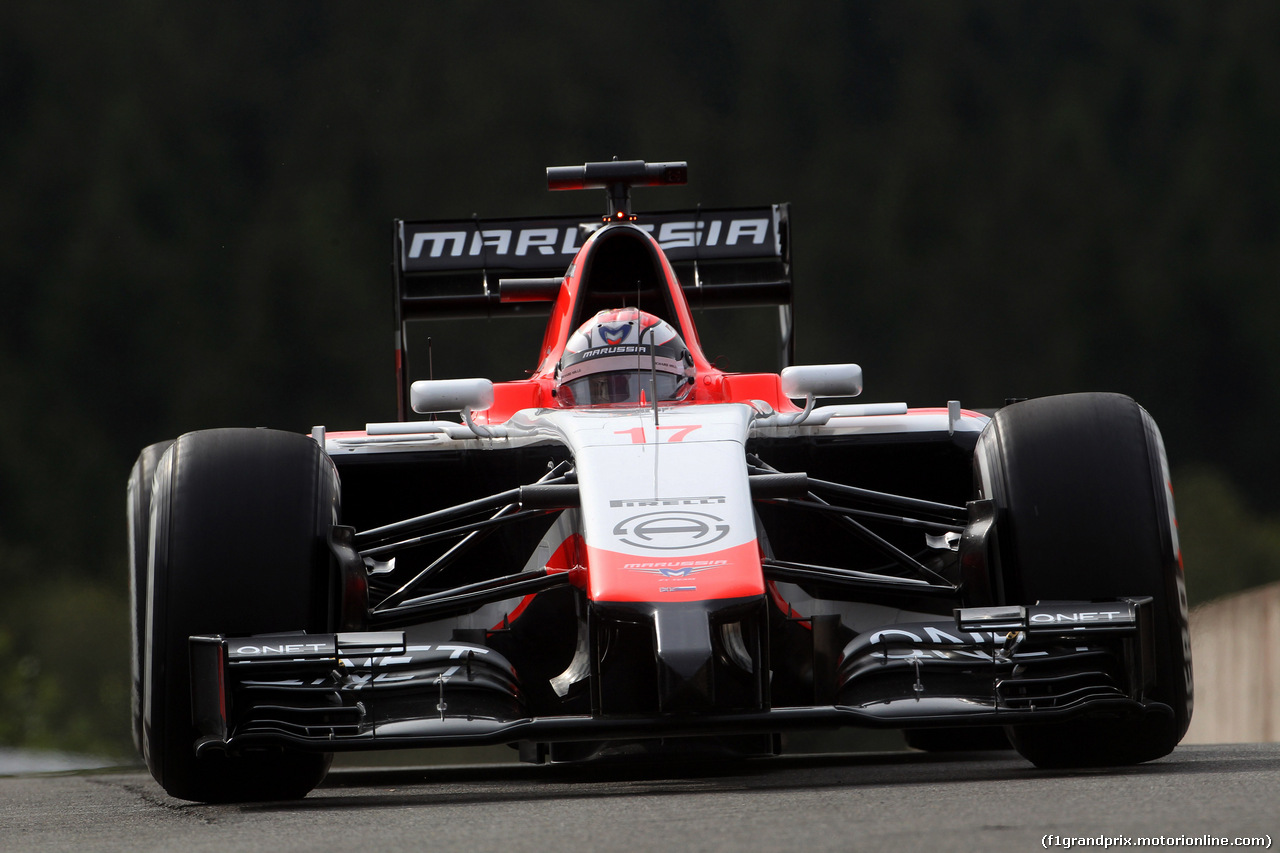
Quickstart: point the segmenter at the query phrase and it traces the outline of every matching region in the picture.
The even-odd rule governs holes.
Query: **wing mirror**
[[[494,400],[493,384],[490,380],[481,378],[469,379],[427,380],[416,381],[411,385],[410,396],[412,409],[418,413],[447,412],[465,412],[471,410],[483,410],[491,407]]]
[[[781,373],[781,390],[787,397],[795,399],[801,398],[858,396],[863,390],[862,372],[859,364],[798,365],[784,368]]]
[[[489,409],[494,403],[494,388],[491,380],[480,378],[443,380],[422,380],[412,383],[410,390],[410,401],[412,409],[418,413],[445,412],[460,412],[465,425],[475,434],[482,437],[496,437],[502,429],[477,424],[472,420],[471,411]]]

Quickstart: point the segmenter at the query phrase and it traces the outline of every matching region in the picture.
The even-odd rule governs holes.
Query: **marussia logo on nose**
[[[631,571],[660,575],[667,578],[684,578],[718,567],[714,565],[704,565],[700,566],[672,566],[657,568],[642,568],[630,566],[623,567]]]
[[[665,510],[636,515],[618,523],[612,532],[624,543],[635,547],[654,550],[674,550],[707,546],[724,538],[730,532],[730,526],[720,517],[707,513]]]

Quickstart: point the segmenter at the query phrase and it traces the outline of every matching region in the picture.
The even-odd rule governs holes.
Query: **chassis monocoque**
[[[353,432],[214,429],[145,448],[128,483],[134,616],[134,734],[152,774],[172,796],[203,801],[300,797],[322,780],[334,751],[511,743],[526,761],[565,761],[612,755],[715,750],[743,756],[777,753],[784,733],[855,726],[906,730],[910,744],[932,749],[1004,739],[1037,766],[1129,764],[1171,752],[1190,722],[1192,686],[1184,588],[1167,462],[1154,420],[1127,396],[1082,393],[1014,402],[986,415],[959,407],[814,402],[861,392],[858,365],[791,366],[777,373],[725,374],[703,356],[689,306],[777,305],[782,322],[784,364],[791,350],[788,207],[631,215],[630,187],[683,182],[685,165],[614,162],[548,170],[552,188],[604,187],[611,198],[605,218],[396,223],[398,420]],[[555,395],[555,370],[571,332],[600,308],[640,307],[680,331],[697,372],[693,392],[679,402],[573,408]],[[537,368],[528,380],[497,383],[479,379],[409,381],[405,328],[413,320],[550,310]]]

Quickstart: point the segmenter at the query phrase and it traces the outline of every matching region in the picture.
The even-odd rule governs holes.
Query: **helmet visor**
[[[685,378],[660,371],[654,376],[647,372],[631,370],[597,373],[562,384],[560,391],[567,405],[601,405],[640,404],[642,391],[645,402],[677,400],[687,389],[680,387],[687,384]],[[656,394],[653,383],[656,378]]]
[[[642,392],[644,403],[682,399],[687,394],[691,383],[691,372],[672,347],[657,347],[657,355],[649,355],[654,348],[649,346],[621,345],[594,349],[568,358],[560,377],[559,391],[565,404],[570,406],[640,404]]]

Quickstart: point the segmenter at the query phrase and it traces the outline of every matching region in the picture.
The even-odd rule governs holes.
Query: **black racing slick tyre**
[[[143,662],[145,653],[147,576],[150,530],[150,513],[154,472],[163,454],[174,443],[170,440],[151,445],[143,449],[135,462],[128,481],[127,494],[129,568],[131,644],[131,706],[134,744],[138,751],[142,749]]]
[[[171,796],[194,801],[219,802],[286,799],[304,796],[326,776],[330,755],[281,749],[195,755],[188,637],[199,634],[239,635],[283,631],[328,631],[333,621],[336,572],[326,536],[337,519],[340,497],[336,469],[320,447],[307,436],[269,430],[221,429],[184,434],[161,456],[154,479],[143,686],[143,755],[154,778]]]
[[[1100,601],[1150,595],[1153,600],[1154,685],[1146,692],[1149,713],[1135,717],[1084,717],[1053,724],[1009,726],[1007,732],[1016,750],[1037,766],[1049,768],[1126,765],[1156,759],[1171,752],[1187,730],[1192,710],[1193,690],[1185,589],[1168,467],[1160,433],[1148,413],[1127,396],[1093,393],[1032,399],[999,410],[980,439],[976,459],[981,493],[996,503],[999,570],[1005,604],[1032,604],[1038,601]]]

